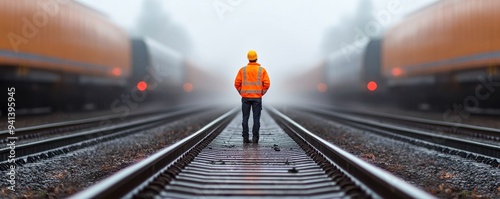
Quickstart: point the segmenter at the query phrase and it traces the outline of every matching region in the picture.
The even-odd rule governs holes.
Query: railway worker
[[[253,143],[258,143],[259,138],[260,118],[262,107],[262,98],[266,93],[270,86],[270,80],[266,70],[257,62],[258,57],[255,50],[250,50],[247,55],[249,62],[246,66],[242,67],[237,74],[234,84],[236,89],[242,97],[242,109],[243,117],[242,124],[243,130],[242,134],[244,143],[250,143],[249,136],[249,131],[248,122],[251,109],[253,114],[253,126],[252,130],[253,138]]]

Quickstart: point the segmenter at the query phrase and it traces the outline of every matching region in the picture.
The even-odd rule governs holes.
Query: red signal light
[[[393,68],[391,71],[392,75],[395,76],[399,76],[403,73],[402,72],[401,68]]]
[[[378,86],[376,82],[372,81],[370,81],[367,85],[368,90],[370,91],[374,91],[376,90]]]
[[[328,88],[326,84],[324,83],[320,83],[317,85],[317,89],[320,93],[324,93],[326,92]]]
[[[114,76],[120,76],[122,74],[122,70],[120,68],[116,68],[116,67],[111,70],[113,71],[111,71]]]
[[[185,83],[183,86],[183,90],[187,93],[188,93],[192,92],[194,88],[193,84],[189,83]]]
[[[137,87],[139,91],[145,91],[147,88],[147,83],[143,81],[139,81],[141,82],[138,82]]]

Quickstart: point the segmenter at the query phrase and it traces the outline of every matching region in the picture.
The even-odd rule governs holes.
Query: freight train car
[[[383,43],[383,69],[382,73],[392,91],[397,94],[396,97],[402,98],[401,102],[411,106],[421,102],[428,102],[432,104],[442,104],[446,106],[458,105],[474,109],[478,107],[500,107],[500,93],[498,89],[500,78],[500,27],[497,23],[500,19],[500,1],[494,0],[442,0],[408,16],[398,24],[386,32]]]
[[[414,108],[418,107],[435,108],[439,110],[450,108],[462,108],[471,111],[481,107],[486,108],[500,108],[500,93],[498,88],[500,84],[500,27],[497,22],[500,18],[500,14],[496,11],[500,8],[500,1],[488,0],[469,1],[465,0],[443,0],[428,6],[406,17],[386,32],[381,40],[373,39],[365,46],[360,47],[352,45],[347,49],[331,53],[325,60],[325,67],[326,81],[331,99],[342,99],[346,101],[352,100],[397,103],[402,107]],[[324,77],[316,75],[307,78],[313,79]]]
[[[360,46],[354,44],[347,48],[330,53],[317,65],[296,77],[289,78],[288,81],[287,93],[292,96],[301,96],[309,100],[313,99],[318,102],[324,102],[328,103],[352,101],[355,100],[365,102],[374,102],[387,101],[386,95],[387,91],[385,84],[385,80],[381,74],[381,39],[377,38],[372,38],[367,42]]]
[[[139,96],[138,98],[143,99],[142,101],[161,101],[166,104],[173,103],[177,103],[177,101],[183,93],[182,88],[184,80],[185,68],[185,64],[183,56],[178,52],[148,37],[136,37],[132,39],[132,74],[127,82],[132,94]]]
[[[332,53],[325,58],[325,73],[326,84],[328,88],[328,93],[333,99],[344,100],[351,100],[356,99],[364,101],[375,101],[380,100],[381,96],[385,93],[385,80],[380,76],[381,67],[380,63],[381,49],[381,39],[372,39],[360,47],[354,46],[349,50],[344,49]]]
[[[353,95],[358,95],[360,91],[364,91],[364,84],[361,79],[362,64],[361,66],[362,49],[357,48],[347,54],[343,51],[339,50],[330,54],[326,57],[326,66],[325,70],[326,78],[326,83],[330,89],[329,88],[329,93],[333,98],[337,99],[342,98],[344,99],[353,97]]]
[[[24,110],[46,106],[50,109],[77,110],[84,108],[104,108],[113,110],[117,107],[153,101],[162,102],[166,105],[177,104],[184,94],[183,85],[187,78],[185,58],[178,52],[147,37],[130,37],[126,31],[113,24],[103,14],[74,1],[42,1],[18,0],[18,1],[0,1],[0,34],[7,36],[7,40],[0,40],[0,86],[7,94],[7,88],[15,88],[16,109]],[[0,99],[0,111],[5,113],[7,97]]]
[[[108,96],[118,92],[116,88],[123,87],[131,73],[130,57],[131,49],[128,33],[112,23],[104,15],[74,1],[41,1],[21,0],[9,1],[0,1],[0,35],[5,36],[0,41],[0,90],[7,92],[7,87],[15,87],[16,93],[16,104],[17,108],[26,107],[35,107],[55,105],[66,106],[76,106],[88,101],[95,101],[102,97],[104,92]],[[1,98],[2,106],[5,99]]]

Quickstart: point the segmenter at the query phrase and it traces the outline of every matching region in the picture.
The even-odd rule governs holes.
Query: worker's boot
[[[251,143],[251,142],[248,137],[244,137],[243,139],[243,143]]]
[[[259,139],[259,137],[255,136],[253,136],[252,142],[254,143],[258,143]]]

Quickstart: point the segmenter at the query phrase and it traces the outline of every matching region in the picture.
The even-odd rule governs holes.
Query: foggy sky
[[[389,24],[384,24],[383,28],[390,27],[408,13],[427,5],[435,0],[375,0],[370,7],[373,11],[358,13],[359,9],[365,7],[357,4],[368,0],[353,1],[337,0],[254,0],[250,1],[238,0],[162,0],[163,9],[168,17],[168,23],[182,27],[192,46],[188,56],[202,67],[217,74],[231,82],[239,68],[247,63],[246,54],[249,49],[256,49],[259,55],[259,62],[268,70],[272,82],[278,83],[287,77],[304,71],[308,67],[313,66],[327,51],[335,49],[335,45],[341,45],[340,40],[352,40],[348,36],[353,34],[356,28],[363,30],[367,22],[381,23],[376,21],[377,13],[386,12],[389,3],[394,2],[401,4],[396,13],[390,15]],[[106,13],[114,21],[120,25],[134,32],[142,9],[143,0],[78,0]],[[364,21],[358,20],[359,24],[354,22],[358,15],[375,17]],[[325,45],[329,40],[332,44]]]

